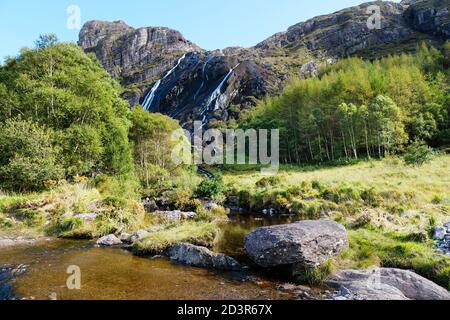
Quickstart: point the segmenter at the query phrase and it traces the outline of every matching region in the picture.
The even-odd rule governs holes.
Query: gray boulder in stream
[[[248,235],[245,240],[245,248],[248,254],[253,261],[262,267],[291,266],[312,268],[317,267],[324,263],[331,258],[348,248],[348,235],[346,229],[341,225],[333,221],[319,220],[321,221],[303,221],[291,224],[259,228]]]
[[[336,300],[450,300],[450,293],[445,289],[411,271],[389,268],[377,268],[368,270],[348,270],[342,271],[330,278],[325,284],[341,291],[337,294],[330,298]]]
[[[116,236],[113,234],[109,235],[108,235],[101,238],[97,241],[97,245],[104,246],[112,246],[119,245],[123,244],[121,240]]]
[[[225,270],[238,270],[240,267],[239,263],[234,259],[228,256],[219,253],[215,253],[204,247],[201,247],[186,243],[182,243],[174,246],[169,250],[169,258],[173,261],[182,264],[195,267],[214,269]]]

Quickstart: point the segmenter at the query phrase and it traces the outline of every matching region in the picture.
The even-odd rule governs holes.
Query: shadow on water
[[[232,215],[229,222],[225,223],[220,226],[220,233],[217,241],[214,250],[237,258],[242,261],[248,262],[246,253],[244,247],[244,240],[246,235],[258,228],[262,227],[293,223],[302,220],[300,217],[291,215],[271,217],[267,217],[248,215]]]

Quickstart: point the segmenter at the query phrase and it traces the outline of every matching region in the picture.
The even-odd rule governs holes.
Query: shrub
[[[57,153],[52,145],[52,140],[49,131],[29,121],[15,120],[7,120],[0,128],[0,187],[12,191],[40,191],[46,188],[46,181],[62,179],[63,172],[62,167],[57,164]]]
[[[295,270],[294,275],[296,282],[307,284],[313,286],[322,285],[325,280],[329,277],[333,270],[333,266],[331,261],[329,261],[324,264],[320,266],[313,268],[308,268],[306,267]]]
[[[278,176],[273,176],[269,177],[265,177],[256,182],[256,186],[259,188],[265,188],[278,185],[281,181],[281,178]]]
[[[225,188],[224,182],[222,176],[216,176],[215,178],[211,179],[207,179],[203,180],[197,188],[196,193],[198,196],[208,198],[213,198],[218,196],[222,194]]]
[[[421,166],[429,162],[433,159],[434,153],[432,149],[422,142],[416,141],[405,149],[404,158],[406,164],[413,166]]]

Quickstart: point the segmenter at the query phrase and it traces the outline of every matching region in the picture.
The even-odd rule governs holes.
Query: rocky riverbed
[[[223,226],[222,234],[213,250],[183,242],[169,248],[164,256],[136,257],[126,249],[134,242],[146,237],[155,230],[141,230],[133,234],[108,235],[98,240],[97,244],[90,242],[61,240],[34,242],[27,242],[27,246],[5,246],[0,253],[0,299],[81,299],[282,299],[371,300],[450,300],[449,291],[411,271],[395,269],[343,270],[328,278],[320,288],[292,284],[307,270],[319,267],[348,247],[348,234],[344,227],[333,221],[282,221],[253,218],[250,223],[239,219]],[[66,290],[64,286],[67,275],[67,267],[72,265],[80,266],[84,284],[81,291]],[[443,238],[441,229],[435,228],[435,235],[443,241],[448,240],[446,228]],[[25,243],[18,239],[17,243]]]

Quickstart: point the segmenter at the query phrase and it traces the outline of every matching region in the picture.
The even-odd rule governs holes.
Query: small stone
[[[446,227],[447,233],[450,233],[450,222],[449,222],[445,224],[444,225],[445,229]]]
[[[150,235],[150,233],[148,231],[144,230],[139,230],[130,237],[130,242],[133,243],[134,243]]]
[[[123,233],[119,236],[119,240],[120,240],[125,243],[130,243],[131,241],[131,239],[132,235],[127,233]]]
[[[49,294],[49,297],[48,295],[49,300],[53,301],[57,301],[57,294],[53,292]]]
[[[207,210],[213,210],[218,208],[220,206],[217,203],[210,201],[204,203],[204,208]]]
[[[169,258],[173,261],[186,265],[197,267],[214,269],[225,270],[236,270],[240,269],[239,263],[234,259],[223,254],[215,253],[204,247],[201,247],[186,243],[182,243],[174,246],[169,250]]]
[[[101,238],[97,241],[97,245],[106,246],[113,246],[122,244],[122,241],[113,234],[109,235],[108,235]]]
[[[97,216],[97,214],[93,213],[88,213],[84,214],[79,214],[75,216],[74,217],[74,218],[79,219],[85,222],[92,222],[96,220]]]
[[[142,201],[144,206],[145,211],[150,213],[158,210],[157,202],[149,198],[147,198]]]
[[[280,291],[293,291],[297,289],[297,286],[292,284],[288,284],[290,283],[286,284],[280,285],[276,288]]]
[[[340,295],[343,296],[347,296],[351,295],[351,292],[344,286],[343,285],[340,289]]]
[[[177,210],[173,210],[175,211],[160,211],[156,212],[156,214],[161,216],[167,220],[170,221],[179,221],[183,219],[190,219],[194,218],[197,214],[194,212],[184,212]]]
[[[446,233],[446,229],[442,227],[437,227],[433,229],[433,239],[436,240],[443,240],[445,237]]]

